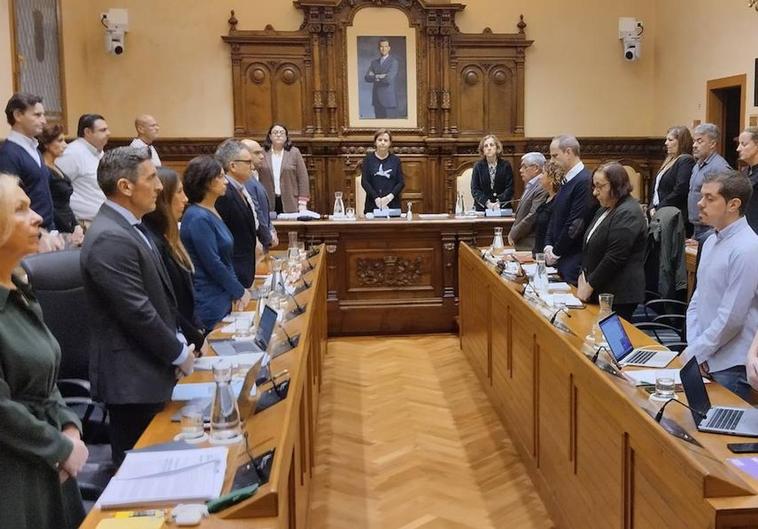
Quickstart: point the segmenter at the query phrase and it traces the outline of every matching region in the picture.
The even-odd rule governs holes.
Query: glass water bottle
[[[339,192],[335,192],[335,198],[333,210],[333,216],[336,218],[344,217],[345,213],[345,209],[343,199],[343,193],[338,191]]]
[[[614,295],[609,293],[603,293],[598,296],[599,304],[599,308],[596,320],[590,332],[585,339],[587,343],[596,348],[603,346],[607,347],[608,346],[603,334],[599,326],[599,322],[611,314],[614,297]]]
[[[491,252],[493,256],[497,256],[502,255],[505,247],[503,236],[503,227],[495,227],[495,233],[494,238],[491,247]]]
[[[213,365],[213,372],[215,383],[215,390],[211,413],[211,443],[226,444],[237,442],[242,439],[240,424],[240,417],[237,400],[231,385],[232,375],[232,367],[228,361],[221,361]]]

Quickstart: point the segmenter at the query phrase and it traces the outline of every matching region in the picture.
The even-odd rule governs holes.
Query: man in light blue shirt
[[[702,223],[713,227],[715,231],[704,242],[700,264],[697,273],[697,287],[688,307],[686,319],[688,346],[683,353],[685,359],[696,357],[704,376],[708,376],[746,400],[751,390],[746,377],[747,354],[758,326],[758,265],[758,237],[749,225],[744,215],[752,193],[752,185],[747,177],[733,170],[706,174],[701,190],[702,197],[697,204],[700,212],[699,219]]]
[[[699,219],[698,203],[701,197],[701,189],[705,176],[709,174],[727,171],[731,169],[728,163],[717,151],[720,134],[719,128],[715,125],[710,123],[702,123],[693,129],[693,155],[696,160],[690,180],[688,196],[688,220],[694,226],[693,238],[702,244],[711,228]]]

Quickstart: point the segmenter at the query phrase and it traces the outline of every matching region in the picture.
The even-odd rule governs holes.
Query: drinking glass
[[[655,387],[655,391],[654,395],[656,399],[665,400],[676,398],[675,391],[676,386],[673,378],[668,376],[656,377]]]
[[[181,419],[181,435],[183,439],[190,441],[202,438],[204,434],[203,419],[203,415],[202,410],[197,406],[191,405],[182,408]]]

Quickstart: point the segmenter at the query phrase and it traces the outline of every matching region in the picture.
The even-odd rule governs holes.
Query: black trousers
[[[109,431],[112,450],[112,459],[115,465],[120,466],[125,456],[125,452],[132,449],[140,437],[157,413],[164,409],[165,403],[142,403],[138,404],[107,404],[106,406],[109,416]]]
[[[281,195],[276,195],[275,198],[275,211],[278,215],[279,214],[283,213],[283,206],[282,202]]]

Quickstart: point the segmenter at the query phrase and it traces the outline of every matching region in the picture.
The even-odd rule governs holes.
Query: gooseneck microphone
[[[593,364],[596,364],[600,353],[603,350],[610,354],[610,352],[607,347],[603,346],[600,346],[596,351],[591,360]]]
[[[297,308],[293,311],[297,314],[303,314],[305,311],[304,307],[299,304],[296,298],[293,294],[289,293],[288,294],[288,295],[293,301]]]
[[[660,423],[664,414],[665,409],[670,402],[676,402],[681,405],[687,408],[691,411],[699,416],[700,420],[705,419],[706,415],[705,413],[701,411],[691,407],[675,398],[671,398],[666,401],[661,407],[655,416],[655,421]]]
[[[282,331],[286,338],[286,339],[290,346],[294,348],[296,344],[295,343],[293,339],[286,331],[284,327],[281,323],[278,323],[279,327]]]

